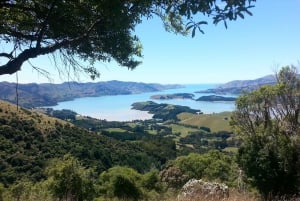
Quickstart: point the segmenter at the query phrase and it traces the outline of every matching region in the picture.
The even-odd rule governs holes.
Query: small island
[[[177,93],[173,94],[168,94],[154,95],[149,98],[153,99],[158,100],[163,100],[178,99],[192,99],[194,98],[194,94],[190,93]]]
[[[214,95],[211,95],[207,96],[202,96],[195,100],[198,101],[212,101],[210,102],[215,101],[234,101],[237,99],[234,97],[227,97]]]
[[[193,109],[190,108],[190,107],[178,105],[166,104],[165,103],[159,104],[152,101],[147,101],[145,102],[137,102],[132,104],[132,109],[150,112],[148,113],[153,114],[153,118],[156,119],[161,119],[162,121],[173,120],[178,120],[177,115],[184,112],[188,113],[197,114],[202,114],[201,111]]]

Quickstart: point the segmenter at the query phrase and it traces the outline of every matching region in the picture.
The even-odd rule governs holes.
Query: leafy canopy
[[[250,179],[252,184],[258,189],[265,198],[271,195],[292,195],[299,192],[300,172],[300,129],[299,121],[300,109],[300,80],[295,67],[288,66],[283,68],[276,76],[278,83],[272,86],[265,86],[253,92],[240,96],[236,103],[236,110],[232,117],[231,123],[236,133],[243,139],[243,143],[238,153],[238,163]]]
[[[133,32],[136,25],[142,22],[142,19],[158,16],[162,19],[167,30],[177,33],[186,34],[191,30],[194,37],[196,29],[203,33],[202,25],[207,24],[207,22],[197,18],[205,16],[212,18],[214,25],[223,20],[227,28],[226,21],[244,17],[244,13],[252,15],[249,10],[253,5],[256,0],[202,0],[198,1],[190,0],[175,1],[165,0],[134,0],[130,1],[116,0],[77,0],[73,1],[43,0],[17,0],[13,1],[9,0],[0,1],[0,42],[2,46],[7,43],[3,52],[0,52],[0,75],[7,74],[12,74],[20,70],[24,62],[42,55],[52,54],[59,72],[65,70],[69,73],[72,71],[76,73],[83,72],[87,72],[93,79],[100,74],[94,66],[95,61],[109,62],[113,59],[123,66],[133,69],[139,64],[138,58],[142,56],[142,48],[138,38]],[[46,75],[48,74],[43,68],[32,66],[33,68]],[[63,61],[64,67],[58,67],[58,60]],[[84,66],[80,61],[86,61]]]

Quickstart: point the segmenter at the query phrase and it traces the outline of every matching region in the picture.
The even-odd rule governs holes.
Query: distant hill
[[[218,101],[234,101],[237,99],[234,97],[226,97],[214,95],[211,95],[207,96],[203,96],[199,97],[196,101],[211,101],[209,102]]]
[[[176,93],[174,94],[166,94],[154,95],[149,98],[153,99],[158,100],[163,100],[178,99],[193,99],[195,95],[191,93]]]
[[[71,100],[75,98],[86,97],[95,97],[109,95],[117,95],[134,94],[148,92],[154,92],[169,89],[183,87],[180,85],[165,85],[150,83],[124,82],[120,81],[108,81],[106,82],[88,83],[68,82],[60,84],[52,84],[48,83],[44,84],[38,84],[34,83],[26,84],[18,84],[18,97],[19,105],[28,108],[43,106],[51,106],[55,105],[59,102]],[[0,82],[0,99],[16,104],[16,83]]]
[[[205,91],[198,91],[195,93],[207,93],[226,94],[240,94],[244,92],[247,92],[252,91],[264,85],[272,85],[276,83],[276,77],[273,75],[268,75],[257,79],[251,80],[237,80],[231,81],[227,83],[220,85],[216,88],[204,90]]]
[[[132,109],[144,111],[148,111],[149,113],[154,114],[153,117],[153,118],[158,119],[160,119],[164,121],[171,120],[178,120],[177,115],[184,112],[196,114],[199,110],[192,109],[186,106],[176,105],[167,104],[163,103],[159,104],[152,101],[148,101],[144,102],[137,102],[132,104]]]

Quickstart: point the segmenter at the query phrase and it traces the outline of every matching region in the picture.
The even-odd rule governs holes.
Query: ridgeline
[[[60,84],[49,84],[51,83],[39,84],[34,83],[26,84],[20,84],[5,82],[0,82],[0,99],[6,101],[17,104],[16,100],[18,95],[18,104],[23,107],[28,108],[38,107],[43,106],[54,106],[59,102],[72,100],[76,98],[85,97],[96,97],[108,95],[118,95],[135,94],[149,92],[154,92],[169,89],[179,88],[183,86],[179,85],[164,85],[152,83],[123,82],[123,81],[106,81],[108,82],[86,83],[71,82],[67,82]]]

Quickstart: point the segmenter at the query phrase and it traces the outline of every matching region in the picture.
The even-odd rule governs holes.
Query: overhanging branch
[[[12,74],[15,73],[20,70],[23,63],[29,59],[38,57],[38,56],[47,54],[52,53],[57,50],[67,46],[73,43],[75,43],[79,42],[88,36],[86,34],[84,35],[71,40],[65,40],[61,42],[56,43],[52,45],[44,47],[40,47],[30,48],[23,51],[16,57],[12,59],[5,64],[1,66],[0,67],[0,75],[8,74]],[[2,53],[5,54],[2,56],[6,55],[6,53]]]
[[[7,53],[0,53],[0,57],[5,57],[9,59],[13,59],[13,55],[10,53],[11,54]]]

